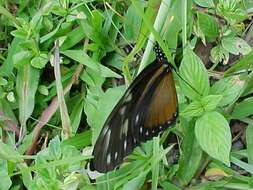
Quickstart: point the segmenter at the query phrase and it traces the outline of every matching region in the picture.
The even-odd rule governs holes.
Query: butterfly
[[[139,74],[126,91],[114,108],[105,122],[103,127],[94,146],[93,155],[94,157],[91,161],[91,169],[103,173],[113,170],[117,167],[124,161],[125,157],[131,153],[135,147],[146,141],[151,139],[172,125],[176,120],[178,113],[178,107],[177,96],[174,81],[172,74],[172,68],[158,44],[157,42],[154,48],[156,59],[150,64]]]

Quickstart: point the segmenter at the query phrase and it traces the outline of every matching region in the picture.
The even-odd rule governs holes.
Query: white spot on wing
[[[126,150],[127,144],[127,140],[125,140],[124,143],[124,150]]]
[[[162,125],[158,127],[160,128],[158,129],[162,130],[163,129]]]
[[[107,164],[110,164],[111,160],[111,157],[110,152],[107,156]]]
[[[111,129],[108,129],[107,133],[105,139],[106,137],[105,144],[105,150],[107,150],[109,146],[110,137],[111,131]]]
[[[142,130],[142,126],[140,126],[140,132],[142,135],[143,128]]]
[[[116,160],[118,156],[118,152],[115,152],[114,157],[115,161]]]
[[[132,97],[132,94],[129,93],[126,98],[126,102],[127,102],[131,101]]]
[[[146,136],[150,135],[149,134],[148,129],[146,132]]]
[[[138,113],[135,120],[135,124],[137,124],[139,120],[139,115]]]
[[[121,115],[124,115],[126,108],[124,105],[119,111]]]
[[[125,125],[123,127],[123,131],[122,131],[125,136],[127,136],[128,128],[128,119],[126,119],[123,125]]]

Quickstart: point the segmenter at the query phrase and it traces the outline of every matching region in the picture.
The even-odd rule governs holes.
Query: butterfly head
[[[169,64],[162,49],[160,47],[158,43],[156,41],[156,43],[153,49],[156,55],[157,60],[162,63],[166,68],[167,66],[168,68]]]

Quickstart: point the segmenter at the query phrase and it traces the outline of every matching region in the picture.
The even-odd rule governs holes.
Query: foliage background
[[[0,174],[1,178],[0,189],[155,189],[159,188],[172,190],[183,189],[251,189],[253,169],[253,129],[252,121],[253,107],[252,62],[253,58],[252,45],[252,24],[253,2],[248,0],[167,0],[132,1],[54,0],[46,1],[12,0],[0,0],[0,137]],[[92,148],[105,120],[127,87],[140,71],[155,58],[152,49],[155,41],[159,43],[171,64],[178,67],[174,74],[179,102],[179,117],[176,124],[160,136],[136,148],[119,170],[102,175],[88,170],[86,165],[91,157]],[[56,42],[58,40],[60,57],[58,57]]]

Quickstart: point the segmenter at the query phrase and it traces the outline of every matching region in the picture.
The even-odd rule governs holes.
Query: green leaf
[[[198,24],[200,28],[204,34],[206,36],[207,40],[212,41],[216,39],[214,38],[217,38],[219,34],[219,28],[218,24],[214,18],[215,17],[210,16],[207,14],[200,12],[198,12],[197,15],[198,20]]]
[[[22,50],[13,55],[13,62],[15,67],[19,67],[25,65],[25,64],[29,64],[32,57],[32,55],[31,51],[26,50]]]
[[[229,52],[235,55],[240,55],[238,54],[246,55],[253,49],[248,45],[246,41],[241,38],[237,37],[224,37],[224,39],[223,37],[221,41],[222,43],[222,47],[228,51]]]
[[[72,129],[72,133],[74,134],[76,133],[81,121],[81,117],[83,112],[84,104],[84,98],[83,100],[82,95],[81,93],[79,97],[78,95],[78,99],[74,102],[73,103],[72,111],[70,115],[71,125]]]
[[[60,159],[61,157],[61,152],[60,141],[59,136],[54,137],[51,141],[50,141],[48,146],[49,150],[49,154],[51,159]]]
[[[8,82],[5,78],[1,77],[0,78],[0,86],[4,86],[8,84]]]
[[[180,190],[180,188],[173,184],[168,181],[162,181],[164,182],[160,182],[162,183],[160,184],[164,190]]]
[[[209,8],[214,8],[215,6],[214,2],[212,1],[214,0],[194,0],[195,3],[202,7]]]
[[[231,162],[237,166],[238,166],[244,170],[250,173],[251,174],[253,174],[253,166],[237,158],[233,156],[231,156]]]
[[[222,98],[222,96],[220,95],[209,95],[205,97],[204,97],[199,100],[196,100],[191,103],[185,108],[181,114],[182,116],[189,117],[193,117],[202,115],[204,111],[211,111],[215,109],[219,103]]]
[[[229,59],[229,52],[225,50],[222,46],[218,45],[214,47],[211,50],[211,60],[212,62],[217,64],[218,63],[223,63],[223,65],[226,65]]]
[[[182,112],[181,115],[184,117],[194,117],[202,115],[202,114],[204,110],[204,108],[202,106],[200,101],[196,100],[194,101],[188,105],[187,106]]]
[[[72,59],[86,66],[100,74],[104,77],[112,77],[121,78],[121,76],[116,73],[108,68],[97,62],[88,56],[84,51],[78,50],[67,50],[62,52],[60,52]]]
[[[225,75],[234,71],[242,69],[248,69],[250,67],[251,63],[251,62],[253,59],[253,49],[251,52],[242,58],[230,68],[225,72]]]
[[[242,119],[251,115],[253,115],[253,97],[251,97],[239,103],[235,106],[233,111],[232,114],[231,114],[234,119]]]
[[[13,59],[14,59],[13,57],[16,53],[21,51],[21,46],[20,48],[19,44],[21,40],[17,38],[14,38],[11,43],[9,47],[8,48],[8,53],[7,57],[4,61],[4,62],[0,67],[0,75],[3,76],[10,76],[12,72],[14,64],[15,63]]]
[[[230,152],[232,139],[229,125],[227,121],[220,113],[213,111],[214,112],[209,112],[205,113],[202,117],[198,118],[195,125],[195,134],[198,141],[202,149],[212,157],[222,162],[228,166],[230,166],[229,155]]]
[[[74,135],[76,136],[70,137],[70,138],[63,141],[62,140],[62,145],[69,145],[74,146],[78,149],[84,149],[82,148],[86,147],[91,144],[91,134],[92,136],[91,130],[88,130],[82,133]]]
[[[138,176],[132,179],[123,186],[123,190],[138,190],[142,188],[140,187],[142,187],[144,183],[146,178],[147,172],[141,172]]]
[[[41,94],[45,96],[48,96],[49,95],[49,91],[47,87],[48,86],[43,85],[39,85],[38,90],[40,93]]]
[[[121,85],[121,87],[113,88],[107,90],[104,94],[99,97],[99,102],[98,100],[97,108],[94,113],[90,115],[88,119],[90,126],[94,129],[93,132],[93,141],[94,143],[96,138],[97,138],[104,123],[118,101],[122,96],[124,91],[124,87],[123,89]]]
[[[247,146],[248,162],[249,164],[253,165],[253,125],[248,125],[246,129],[246,138]]]
[[[27,134],[24,138],[23,137],[22,144],[18,146],[18,151],[20,154],[24,154],[26,151],[30,146],[32,142],[33,138],[33,133],[31,133]]]
[[[221,106],[225,106],[230,104],[236,101],[240,96],[242,89],[243,91],[244,84],[245,82],[240,80],[238,76],[233,76],[231,77],[223,78],[217,82],[211,87],[210,94],[222,95],[223,97],[219,105]]]
[[[39,70],[34,68],[28,64],[18,68],[17,76],[16,81],[16,89],[18,97],[19,107],[19,119],[22,126],[25,126],[27,120],[31,115],[33,111],[35,103],[35,93],[36,93],[39,81],[40,74]]]
[[[32,57],[31,64],[32,66],[38,69],[40,69],[44,68],[48,61],[49,61],[48,58],[47,54],[40,54],[40,55],[33,58]]]
[[[18,152],[14,150],[14,147],[11,147],[1,141],[0,142],[0,159],[2,160],[6,160],[14,162],[21,162],[23,161],[22,157]]]
[[[140,29],[141,25],[141,18],[137,12],[136,11],[133,5],[130,5],[125,15],[124,30],[125,36],[127,41],[132,41],[136,40],[139,34]]]
[[[204,110],[207,111],[211,111],[215,109],[218,105],[220,102],[222,98],[222,95],[209,95],[201,99],[201,103],[203,107]]]
[[[11,187],[12,183],[12,182],[9,175],[8,174],[8,165],[6,160],[0,160],[0,177],[1,181],[0,186],[0,190],[7,190]]]
[[[180,85],[184,94],[193,100],[199,99],[202,96],[206,96],[209,92],[210,87],[209,82],[207,71],[201,60],[191,49],[187,48],[186,48],[184,56],[181,64],[179,70],[180,75],[183,79],[184,80],[180,80]]]
[[[85,34],[82,27],[80,26],[76,28],[75,29],[68,33],[67,32],[66,39],[63,43],[60,48],[60,50],[65,50],[69,49],[81,41],[85,36]]]
[[[202,150],[199,144],[196,139],[195,135],[194,134],[194,123],[193,121],[189,122],[184,120],[183,121],[185,131],[184,132],[184,137],[182,143],[182,151],[180,155],[179,162],[179,168],[176,175],[182,185],[187,185],[192,179],[196,173],[200,165],[202,157]]]
[[[84,70],[80,77],[86,84],[92,87],[98,88],[98,87],[102,86],[103,82],[104,84],[105,78],[100,75],[96,72],[95,71],[88,68],[85,70]]]

